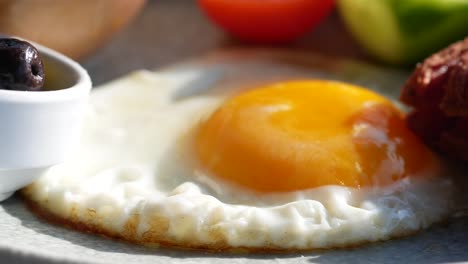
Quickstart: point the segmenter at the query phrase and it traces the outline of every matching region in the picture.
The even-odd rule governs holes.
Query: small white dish
[[[32,182],[49,168],[64,161],[74,146],[78,143],[85,110],[92,85],[88,73],[78,63],[59,53],[36,43],[32,43],[39,51],[43,60],[46,75],[45,84],[46,91],[29,92],[25,91],[0,90],[0,202],[13,194],[16,190],[25,186]]]

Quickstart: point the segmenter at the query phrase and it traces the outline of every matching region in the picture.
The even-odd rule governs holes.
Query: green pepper
[[[343,20],[358,42],[372,55],[385,62],[393,64],[412,64],[419,61],[451,43],[468,36],[468,0],[338,0],[338,8]]]

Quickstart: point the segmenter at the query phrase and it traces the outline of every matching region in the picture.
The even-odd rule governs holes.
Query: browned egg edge
[[[20,196],[29,210],[37,217],[44,220],[49,223],[67,228],[73,230],[100,236],[107,239],[141,245],[150,248],[162,248],[189,251],[200,251],[212,253],[217,253],[246,254],[251,253],[255,254],[268,253],[303,253],[307,252],[316,253],[337,249],[355,249],[367,245],[374,244],[409,236],[412,236],[431,228],[435,225],[443,225],[448,223],[449,217],[443,217],[441,221],[432,224],[429,228],[406,232],[391,236],[387,239],[383,240],[359,242],[353,243],[346,245],[321,248],[307,248],[303,249],[295,248],[283,248],[274,246],[254,247],[236,247],[230,246],[222,236],[218,236],[213,244],[191,243],[180,241],[175,241],[165,236],[164,227],[168,227],[168,220],[163,218],[152,221],[151,228],[156,230],[145,232],[140,239],[136,239],[136,227],[139,219],[139,215],[135,214],[128,220],[124,226],[124,231],[119,233],[111,230],[107,230],[95,224],[82,221],[73,213],[76,210],[72,209],[71,218],[67,219],[59,216],[42,207],[39,203],[27,197],[27,188],[20,191]],[[88,209],[91,215],[93,213],[93,209]]]

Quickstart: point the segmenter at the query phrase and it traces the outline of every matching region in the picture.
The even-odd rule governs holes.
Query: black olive
[[[39,91],[43,88],[45,77],[42,60],[37,49],[28,42],[12,38],[0,38],[0,89],[27,91]]]

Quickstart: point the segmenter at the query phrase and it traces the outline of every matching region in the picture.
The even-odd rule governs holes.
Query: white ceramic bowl
[[[26,186],[52,166],[64,161],[73,148],[78,143],[85,110],[92,85],[89,75],[79,64],[59,53],[37,44],[33,43],[40,53],[44,63],[46,77],[45,82],[46,91],[30,92],[22,91],[0,90],[0,201],[6,199],[18,189]]]

